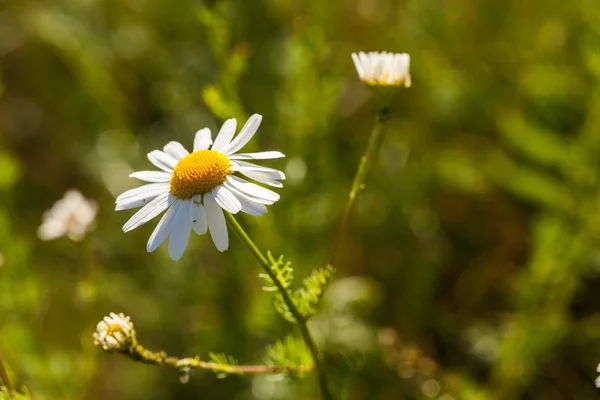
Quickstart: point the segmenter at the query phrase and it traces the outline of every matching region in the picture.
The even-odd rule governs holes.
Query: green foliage
[[[294,301],[302,315],[307,319],[315,315],[317,308],[326,288],[333,276],[334,270],[331,266],[327,266],[326,268],[314,270],[310,276],[303,280],[303,287],[302,287],[293,292],[293,298]]]
[[[241,77],[246,68],[248,52],[244,45],[232,49],[231,34],[228,28],[228,23],[231,13],[230,3],[226,1],[219,1],[212,9],[206,6],[200,6],[198,13],[198,19],[207,30],[208,42],[215,57],[218,72],[215,79],[216,84],[207,85],[202,92],[202,98],[213,114],[222,120],[233,118],[246,119],[245,114],[240,105],[238,90]]]
[[[309,350],[302,339],[292,335],[288,335],[284,338],[276,341],[275,344],[271,345],[266,348],[266,362],[268,365],[279,366],[287,366],[296,367],[303,366],[308,367],[313,365],[312,357]]]
[[[292,292],[291,287],[294,277],[290,262],[284,262],[284,257],[274,258],[270,251],[267,255],[268,260],[271,264],[271,271],[282,286],[290,295],[292,300],[305,320],[309,319],[316,313],[317,307],[322,297],[326,287],[332,278],[334,270],[330,265],[322,269],[314,270],[311,275],[303,280],[302,287]],[[269,274],[263,273],[258,275],[266,282],[262,289],[274,293],[276,310],[287,320],[293,323],[296,323],[296,318],[285,303],[275,284]]]
[[[277,280],[285,289],[289,289],[294,279],[293,270],[291,267],[291,262],[284,262],[284,256],[282,255],[277,259],[275,259],[270,251],[267,254],[267,258],[271,265],[271,270]],[[265,273],[262,273],[258,276],[265,281],[265,286],[263,286],[263,290],[271,292],[277,292],[278,289],[275,283],[269,274]]]
[[[28,393],[24,393],[10,392],[7,388],[2,386],[1,388],[0,386],[0,400],[30,400],[31,398]]]
[[[224,379],[229,375],[227,366],[231,366],[238,365],[238,361],[232,356],[224,353],[214,353],[212,352],[208,354],[209,358],[213,363],[217,364],[222,367],[222,370],[215,370],[216,376],[220,379]]]
[[[265,119],[247,151],[281,150],[288,158],[264,163],[287,173],[280,199],[264,217],[243,220],[258,247],[278,249],[294,262],[295,284],[284,260],[277,268],[290,294],[308,316],[314,312],[320,284],[312,290],[299,281],[327,259],[330,244],[377,106],[371,92],[358,81],[349,53],[362,50],[406,51],[412,55],[413,86],[393,97],[381,151],[355,209],[338,267],[339,275],[375,282],[373,288],[360,293],[376,307],[345,306],[326,316],[325,303],[339,304],[358,292],[355,284],[330,289],[312,321],[318,343],[344,358],[351,349],[359,349],[366,362],[354,368],[329,368],[330,380],[342,382],[353,398],[428,398],[542,400],[559,398],[588,399],[598,397],[593,382],[600,357],[600,262],[600,4],[597,0],[472,2],[383,1],[228,1],[123,1],[74,0],[28,1],[0,1],[0,351],[16,381],[28,384],[37,399],[167,399],[206,398],[315,399],[312,379],[299,382],[241,379],[225,385],[209,374],[195,374],[193,385],[182,386],[168,373],[100,355],[89,340],[100,315],[124,309],[136,319],[136,327],[170,353],[195,354],[201,349],[221,349],[244,360],[256,357],[256,347],[290,328],[271,306],[272,298],[251,284],[258,273],[256,264],[232,236],[229,251],[219,254],[207,237],[191,237],[187,254],[176,264],[170,261],[164,247],[149,255],[144,248],[156,220],[125,235],[120,228],[132,213],[113,213],[115,196],[137,185],[126,176],[134,170],[151,168],[143,155],[175,139],[189,148],[197,129],[218,127],[223,120],[259,112]],[[43,213],[71,187],[99,203],[98,225],[82,244],[63,239],[42,243],[35,234]],[[406,339],[398,345],[398,355],[435,361],[435,378],[444,390],[432,398],[421,392],[427,362],[415,363],[413,372],[402,363],[388,364],[389,353],[380,351],[382,326]],[[275,300],[278,311],[293,321],[280,298]],[[94,296],[85,296],[87,284],[94,286]]]

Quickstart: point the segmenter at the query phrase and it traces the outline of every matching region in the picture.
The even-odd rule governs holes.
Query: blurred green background
[[[230,377],[222,381],[209,372],[196,372],[185,386],[172,369],[142,365],[95,348],[91,338],[97,322],[112,310],[132,316],[141,344],[176,355],[207,355],[209,351],[231,353],[243,363],[262,362],[265,346],[295,329],[275,313],[270,295],[262,291],[258,264],[233,235],[229,252],[219,254],[207,237],[193,237],[180,263],[169,260],[165,247],[149,255],[144,248],[155,221],[124,235],[120,228],[133,212],[113,212],[115,196],[140,184],[126,175],[151,167],[144,154],[174,139],[191,148],[194,133],[203,126],[216,130],[226,118],[263,114],[263,125],[247,150],[282,150],[288,158],[262,164],[284,170],[288,177],[280,199],[262,219],[242,216],[240,220],[261,248],[287,255],[299,279],[326,262],[355,168],[364,148],[377,107],[374,96],[357,78],[349,53],[376,50],[411,54],[413,88],[399,91],[393,101],[383,146],[354,214],[336,278],[312,327],[329,360],[332,383],[348,390],[350,399],[594,399],[598,394],[593,384],[600,355],[600,2],[596,0],[509,0],[501,2],[482,0],[305,0],[158,1],[146,0],[4,0],[0,6],[0,352],[17,386],[29,388],[35,399],[318,399],[314,378]],[[35,236],[43,213],[73,187],[100,205],[96,228],[79,244],[63,238],[43,243]]]

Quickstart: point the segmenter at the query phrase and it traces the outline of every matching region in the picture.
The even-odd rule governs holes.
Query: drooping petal
[[[184,157],[188,155],[189,153],[183,146],[183,145],[176,141],[172,141],[163,147],[164,152],[171,156],[177,160],[179,160]]]
[[[241,210],[241,204],[234,194],[228,189],[221,185],[213,189],[212,193],[216,201],[222,208],[231,213],[234,214]]]
[[[226,121],[223,125],[215,140],[211,150],[219,151],[223,154],[228,147],[235,133],[237,123],[235,118],[231,118]]]
[[[167,172],[159,171],[139,171],[133,173],[129,175],[129,177],[139,179],[146,182],[154,182],[158,183],[163,182],[167,182],[171,179],[171,174]]]
[[[157,167],[167,172],[172,172],[178,161],[174,158],[166,153],[158,150],[153,150],[155,151],[150,152],[147,156],[150,162]]]
[[[204,205],[206,212],[209,230],[214,243],[217,249],[221,252],[227,250],[229,242],[227,228],[225,218],[222,209],[216,202],[211,192],[204,195]]]
[[[199,235],[204,235],[207,231],[207,224],[206,213],[203,205],[198,201],[193,200],[190,209],[190,217],[194,231]],[[196,198],[201,196],[195,196]]]
[[[169,192],[169,183],[152,183],[143,186],[128,190],[117,197],[116,202],[116,209],[117,211],[145,206],[155,199],[158,195]]]
[[[269,200],[254,196],[246,191],[242,190],[234,185],[231,181],[227,181],[222,184],[226,187],[239,198],[244,198],[255,203],[269,205],[274,204],[276,200]]]
[[[123,231],[127,232],[140,226],[157,216],[173,203],[177,198],[170,193],[165,193],[160,195],[153,200],[141,209],[128,220],[123,227]]]
[[[178,208],[173,218],[168,248],[170,257],[177,262],[181,258],[188,244],[192,225],[190,218],[190,207],[194,203],[190,200],[181,200]]]
[[[212,143],[211,132],[209,128],[204,128],[196,132],[194,142],[194,146],[193,151],[205,150],[209,148]]]
[[[269,159],[282,158],[286,156],[278,151],[267,151],[265,152],[245,153],[239,154],[235,154],[228,156],[232,160],[238,160],[259,159]]]
[[[262,121],[262,116],[258,114],[253,114],[248,120],[237,136],[231,142],[225,150],[224,154],[229,155],[234,153],[238,151],[249,142],[256,132]]]
[[[265,172],[257,171],[250,171],[246,170],[244,171],[240,171],[241,173],[249,178],[264,184],[274,187],[283,187],[283,184],[277,180],[271,179],[269,174]]]
[[[265,205],[252,201],[242,196],[238,196],[238,200],[239,200],[242,206],[241,211],[250,215],[257,216],[261,216],[267,213],[267,209]]]
[[[147,246],[147,252],[152,252],[158,248],[166,239],[169,235],[171,230],[171,225],[173,218],[181,204],[181,201],[175,201],[173,204],[162,217],[149,239]]]
[[[273,202],[278,201],[280,197],[277,193],[245,180],[235,176],[231,175],[227,177],[227,182],[229,182],[235,187],[242,192],[248,194],[253,197],[260,199],[268,200]]]
[[[285,180],[285,175],[282,171],[275,169],[258,165],[244,161],[237,160],[231,162],[233,171],[255,171],[269,173],[269,179],[281,180]]]
[[[285,174],[281,171],[275,169],[259,166],[243,161],[232,161],[232,170],[240,172],[250,178],[265,184],[276,187],[281,187],[284,185],[277,181],[285,179]]]

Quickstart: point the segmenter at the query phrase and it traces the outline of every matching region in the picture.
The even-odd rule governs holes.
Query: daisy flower
[[[42,223],[38,229],[37,234],[40,239],[45,241],[55,239],[62,236],[66,236],[73,241],[81,241],[94,223],[97,211],[97,205],[94,201],[86,199],[78,190],[70,190],[65,193],[64,197],[56,202],[49,210],[45,212],[42,219]]]
[[[410,64],[410,57],[407,53],[397,54],[384,52],[380,53],[376,52],[371,52],[367,53],[361,52],[357,54],[352,52],[352,58],[356,69],[361,80],[371,86],[400,86],[411,87],[411,77],[409,72]]]
[[[135,336],[134,328],[129,316],[126,316],[122,313],[118,314],[111,312],[109,316],[105,316],[97,325],[97,328],[93,335],[95,345],[107,351],[113,351],[120,350],[127,347],[133,340]]]
[[[168,253],[173,260],[180,259],[188,243],[192,228],[200,236],[208,230],[217,249],[222,252],[228,248],[228,233],[223,210],[234,214],[241,211],[254,216],[261,216],[267,212],[266,205],[271,205],[279,199],[279,194],[235,175],[238,173],[258,182],[275,187],[283,187],[281,181],[286,176],[279,170],[256,165],[244,160],[258,160],[280,158],[285,156],[277,151],[250,153],[237,153],[253,137],[261,122],[262,116],[254,113],[234,139],[236,120],[232,119],[225,121],[213,144],[210,131],[207,127],[196,133],[191,154],[180,143],[173,141],[164,146],[163,151],[155,150],[148,154],[149,161],[163,171],[147,171],[135,172],[129,176],[150,183],[122,194],[116,198],[116,210],[122,210],[143,207],[122,226],[125,232],[135,229],[166,211],[147,242],[147,251],[152,252],[169,237]]]

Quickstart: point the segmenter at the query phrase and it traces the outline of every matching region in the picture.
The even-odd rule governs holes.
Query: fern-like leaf
[[[232,356],[224,353],[212,353],[212,352],[208,354],[209,358],[214,364],[218,364],[222,368],[214,371],[218,379],[222,379],[227,377],[231,371],[229,367],[237,365],[238,361]]]
[[[311,354],[309,350],[301,339],[289,334],[283,339],[278,341],[274,344],[267,347],[266,352],[266,364],[276,366],[305,367],[309,369],[313,366],[313,362]],[[300,372],[299,375],[303,375]]]
[[[303,287],[295,291],[293,295],[294,300],[300,312],[306,320],[315,315],[318,306],[326,288],[333,276],[334,270],[332,266],[327,266],[326,268],[314,270],[310,276],[303,281]]]
[[[293,270],[290,262],[284,262],[284,258],[283,255],[276,259],[273,256],[270,251],[267,253],[267,257],[271,265],[271,270],[277,279],[282,285],[286,290],[290,287],[293,281]],[[262,290],[274,292],[278,290],[277,286],[269,274],[264,273],[258,275],[265,281],[265,285]]]

